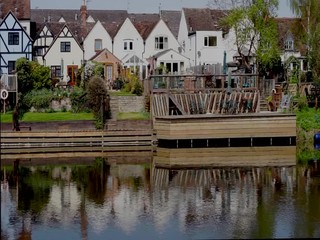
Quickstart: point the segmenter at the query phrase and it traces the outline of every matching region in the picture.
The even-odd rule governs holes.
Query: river
[[[307,165],[256,167],[216,167],[171,169],[156,167],[151,156],[147,154],[143,156],[127,153],[125,158],[121,154],[114,158],[110,157],[74,158],[70,160],[59,158],[37,160],[29,159],[19,162],[19,167],[14,168],[12,164],[1,165],[1,239],[173,239],[223,239],[290,238],[320,238],[320,162],[312,161]]]

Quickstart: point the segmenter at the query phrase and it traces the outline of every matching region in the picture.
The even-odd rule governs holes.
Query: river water
[[[29,159],[19,162],[19,167],[14,168],[12,164],[1,165],[1,239],[164,239],[220,239],[243,238],[247,239],[266,238],[320,238],[320,162],[313,161],[308,165],[260,167],[237,167],[170,169],[155,167],[150,155],[138,157],[132,154],[133,162],[119,156],[114,161],[112,157],[75,158],[71,159],[51,158],[50,161]]]

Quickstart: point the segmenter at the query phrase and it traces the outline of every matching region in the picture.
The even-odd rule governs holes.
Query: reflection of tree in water
[[[32,173],[29,168],[24,167],[20,167],[19,171],[18,184],[18,196],[24,196],[18,198],[18,210],[24,213],[29,211],[33,214],[40,214],[47,204],[48,204],[52,185],[53,185],[53,181],[48,170],[38,169]]]
[[[72,170],[72,176],[73,180],[77,183],[78,190],[84,189],[84,193],[87,194],[88,198],[92,200],[97,204],[103,204],[105,200],[105,195],[107,191],[107,180],[109,173],[110,167],[107,163],[106,158],[97,157],[93,165],[87,166],[74,166]]]

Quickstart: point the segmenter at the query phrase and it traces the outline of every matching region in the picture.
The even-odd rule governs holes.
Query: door
[[[76,65],[68,65],[67,68],[67,76],[68,74],[67,79],[69,80],[68,85],[73,86],[76,84],[76,80],[78,71],[78,66]]]

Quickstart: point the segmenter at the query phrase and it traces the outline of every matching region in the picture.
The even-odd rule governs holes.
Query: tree
[[[279,61],[279,51],[276,24],[274,20],[278,6],[278,0],[231,0],[227,1],[217,0],[213,0],[210,5],[211,7],[216,6],[220,6],[220,8],[229,8],[228,14],[221,22],[224,26],[230,29],[233,29],[235,34],[235,43],[238,54],[241,60],[241,63],[247,70],[252,71],[252,67],[250,64],[250,58],[255,55],[259,68],[269,68]]]
[[[32,90],[37,89],[46,88],[50,88],[51,86],[50,71],[49,67],[47,67],[43,66],[38,63],[33,61],[29,61],[29,60],[25,58],[21,58],[17,60],[16,64],[16,68],[18,80],[18,91],[23,95]]]
[[[289,0],[290,6],[292,11],[298,18],[296,24],[296,28],[295,36],[297,36],[299,41],[306,46],[307,50],[308,69],[313,73],[313,78],[315,82],[317,79],[320,81],[320,23],[320,0]]]
[[[52,84],[50,76],[50,68],[39,64],[40,63],[35,62],[31,62],[31,76],[33,85],[33,89],[39,89],[46,88],[48,89],[52,87]]]

